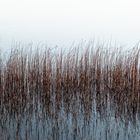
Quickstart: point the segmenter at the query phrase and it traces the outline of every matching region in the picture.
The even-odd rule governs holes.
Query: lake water
[[[47,98],[43,97],[43,93],[37,91],[33,93],[27,93],[27,97],[22,96],[22,98],[17,97],[9,99],[9,101],[4,98],[0,98],[1,103],[0,108],[0,136],[1,140],[23,140],[27,139],[34,140],[43,140],[47,139],[60,140],[80,140],[95,140],[93,139],[102,140],[132,140],[140,140],[140,109],[137,110],[137,112],[133,111],[133,107],[128,109],[127,105],[123,104],[118,104],[108,98],[98,100],[96,96],[98,95],[92,91],[90,94],[82,93],[63,93],[65,92],[59,93],[55,92]],[[88,94],[88,98],[86,97]]]

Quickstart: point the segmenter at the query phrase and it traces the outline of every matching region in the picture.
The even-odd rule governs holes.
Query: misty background
[[[46,44],[50,47],[57,45],[63,47],[69,47],[73,42],[77,43],[83,40],[91,40],[95,39],[103,41],[107,41],[110,40],[115,43],[120,44],[125,47],[134,46],[140,39],[140,0],[11,0],[5,0],[0,2],[0,46],[1,50],[6,50],[11,47],[12,42],[16,42],[27,43],[33,42],[35,44],[40,42]]]

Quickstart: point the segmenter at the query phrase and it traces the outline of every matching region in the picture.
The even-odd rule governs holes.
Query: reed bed
[[[30,48],[28,51],[23,48],[19,48],[11,49],[11,51],[7,58],[0,56],[0,105],[1,119],[6,119],[8,114],[12,115],[19,123],[21,116],[27,115],[30,119],[30,114],[34,112],[36,114],[40,113],[42,115],[34,115],[40,119],[49,116],[55,119],[60,119],[59,115],[62,110],[67,114],[72,113],[73,118],[76,118],[81,111],[84,115],[86,120],[90,120],[91,114],[93,109],[102,116],[106,117],[106,112],[110,111],[114,112],[116,119],[125,118],[125,120],[135,122],[140,113],[140,79],[139,54],[140,50],[137,46],[128,51],[124,51],[120,48],[111,48],[100,45],[86,44],[84,47],[80,46],[68,50],[60,49],[58,50],[47,48],[41,52],[39,48],[33,51]]]
[[[42,52],[37,49],[34,52],[26,51],[22,48],[23,49],[11,49],[11,52],[7,59],[0,57],[0,84],[1,100],[5,103],[10,101],[14,104],[18,105],[18,101],[19,102],[25,101],[33,96],[33,94],[38,94],[35,96],[40,96],[40,99],[48,104],[51,102],[51,95],[54,95],[54,99],[58,107],[60,102],[63,97],[63,101],[70,102],[74,95],[78,95],[81,102],[85,102],[87,103],[95,97],[97,101],[100,105],[105,104],[105,100],[109,99],[113,99],[115,103],[119,106],[120,104],[127,105],[128,109],[133,107],[135,113],[139,108],[138,106],[140,99],[139,93],[140,89],[140,79],[139,72],[140,74],[139,61],[139,48],[134,48],[130,51],[124,52],[119,48],[114,48],[114,49],[97,46],[97,47],[88,45],[87,47],[83,48],[74,48],[68,51],[61,50],[57,51],[47,48]]]

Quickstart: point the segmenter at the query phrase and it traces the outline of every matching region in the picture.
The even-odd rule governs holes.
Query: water
[[[91,98],[94,97],[95,93],[91,93],[89,100],[86,100],[86,97],[82,97],[80,100],[80,93],[75,94],[71,93],[73,97],[68,96],[65,100],[62,92],[61,97],[53,99],[56,93],[48,98],[41,97],[41,93],[34,93],[25,99],[14,99],[14,101],[10,100],[6,103],[6,100],[3,104],[2,98],[1,100],[0,113],[1,111],[0,118],[0,136],[1,140],[23,140],[27,139],[34,140],[52,139],[57,140],[78,140],[80,139],[85,140],[90,140],[94,139],[101,140],[99,139],[105,140],[109,139],[114,140],[138,140],[140,137],[140,123],[139,112],[135,113],[131,110],[133,112],[127,112],[127,110],[118,112],[117,106],[108,101],[106,105],[104,101],[97,101],[96,98]],[[119,105],[119,107],[123,107],[123,105]]]

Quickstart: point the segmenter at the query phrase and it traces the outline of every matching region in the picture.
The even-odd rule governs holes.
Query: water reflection
[[[24,94],[19,98],[14,97],[7,101],[7,97],[3,99],[1,96],[0,117],[0,135],[1,139],[19,140],[24,139],[70,139],[105,139],[140,139],[140,127],[139,112],[134,110],[133,106],[129,106],[125,104],[120,104],[110,101],[108,97],[106,102],[104,98],[97,99],[95,92],[88,94],[88,97],[84,92],[83,94],[79,93],[71,92],[71,96],[65,98],[65,94],[64,92],[51,94],[49,98],[40,97],[43,93],[35,91],[37,93],[27,93],[30,95],[24,99]],[[60,96],[58,99],[57,94]],[[137,107],[139,108],[139,104]]]

